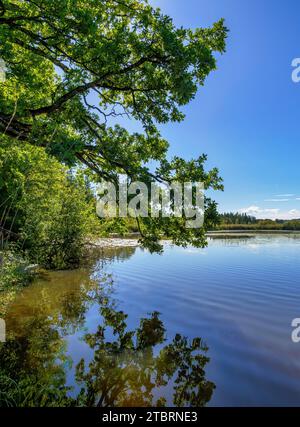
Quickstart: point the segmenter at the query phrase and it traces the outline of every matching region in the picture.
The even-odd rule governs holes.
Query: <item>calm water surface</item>
[[[70,272],[56,272],[47,274],[21,293],[11,307],[6,319],[9,341],[2,351],[22,351],[22,362],[17,360],[15,370],[22,366],[18,375],[23,376],[35,369],[43,375],[56,371],[55,365],[62,367],[65,376],[60,380],[74,388],[67,392],[72,396],[78,395],[83,383],[87,384],[92,377],[97,390],[102,389],[108,373],[120,387],[114,386],[114,396],[110,395],[107,404],[141,404],[163,398],[167,404],[250,405],[300,405],[300,345],[291,341],[291,320],[300,316],[300,238],[283,236],[258,236],[252,238],[212,239],[206,249],[178,248],[167,244],[163,255],[154,255],[135,247],[105,249],[90,267]],[[199,336],[208,347],[207,353],[201,351],[203,373],[199,373],[182,347],[191,349],[192,339]],[[83,357],[86,369],[91,364],[89,378],[75,368]],[[134,346],[119,344],[125,340],[125,329],[132,332]],[[166,372],[170,353],[177,364],[171,372]],[[202,384],[196,397],[188,391],[199,380]],[[99,325],[106,328],[106,336],[99,345]],[[149,378],[144,378],[139,374],[149,368]],[[121,389],[125,371],[129,383]],[[2,364],[10,364],[4,356],[0,355]],[[111,366],[111,355],[119,361]],[[147,381],[151,380],[153,386],[147,388]],[[125,314],[122,320],[118,315],[121,311]],[[140,323],[142,319],[150,319],[148,323]],[[178,341],[186,336],[188,341]]]

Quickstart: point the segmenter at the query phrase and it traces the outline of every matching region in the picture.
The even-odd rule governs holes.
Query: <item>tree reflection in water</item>
[[[78,382],[84,384],[77,402],[86,406],[163,406],[167,403],[165,397],[160,397],[154,400],[154,390],[168,385],[173,380],[173,403],[177,406],[203,406],[210,400],[215,385],[205,379],[205,366],[209,360],[204,354],[207,350],[200,338],[196,338],[189,344],[187,338],[177,334],[171,343],[166,345],[155,356],[155,347],[165,342],[165,328],[157,312],[152,313],[150,317],[141,319],[139,327],[132,331],[128,331],[126,321],[127,315],[121,311],[116,311],[108,307],[102,307],[101,312],[104,322],[98,329],[97,334],[88,334],[85,338],[88,343],[94,350],[94,358],[86,371],[83,359],[77,367],[76,378]],[[106,341],[106,331],[109,326],[113,330],[114,340]]]
[[[69,282],[63,281],[64,286],[52,286],[54,283],[45,283],[28,290],[12,309],[7,319],[7,329],[9,333],[6,343],[0,344],[0,406],[162,406],[166,405],[185,406],[205,406],[211,398],[215,385],[206,379],[205,367],[209,360],[206,355],[207,349],[200,338],[190,341],[178,333],[171,342],[167,343],[165,328],[158,312],[154,312],[147,317],[141,319],[138,327],[132,331],[127,328],[127,314],[118,310],[111,293],[112,287],[105,279],[105,284],[86,279],[86,274],[77,271]],[[93,304],[97,304],[99,312],[99,325],[96,333],[84,333],[84,340],[92,350],[93,354],[91,360],[82,360],[72,369],[73,361],[67,350],[66,336],[84,330],[87,310]],[[67,377],[70,378],[70,372],[74,372],[72,384],[68,385]],[[59,281],[55,275],[55,284]]]

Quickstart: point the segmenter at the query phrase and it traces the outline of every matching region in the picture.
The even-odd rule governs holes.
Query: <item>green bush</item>
[[[10,251],[0,251],[0,292],[5,290],[11,287],[18,287],[26,285],[30,281],[31,277],[28,267],[28,262],[19,256]]]
[[[28,144],[14,145],[4,143],[0,149],[0,219],[2,218],[2,227],[10,231],[10,239],[15,238],[20,249],[26,253],[31,261],[47,268],[60,269],[78,266],[86,236],[93,231],[99,224],[95,211],[94,200],[88,192],[84,177],[81,173],[70,171],[55,159],[47,154],[43,148],[35,147]]]
[[[4,316],[6,309],[8,305],[13,299],[17,291],[30,282],[32,278],[32,274],[28,268],[28,261],[13,252],[9,251],[0,251],[0,317]]]

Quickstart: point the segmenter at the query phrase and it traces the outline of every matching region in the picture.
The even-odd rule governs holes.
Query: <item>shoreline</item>
[[[295,230],[217,230],[215,231],[211,231],[206,233],[206,237],[213,239],[240,238],[253,238],[258,235],[278,235],[287,236],[296,235],[300,237],[300,230],[293,231]],[[112,233],[107,237],[103,237],[96,239],[88,244],[92,247],[98,248],[105,247],[138,247],[141,245],[138,241],[140,234],[138,233],[128,233],[123,236],[119,234]],[[162,239],[162,242],[170,243],[170,240],[166,239]]]

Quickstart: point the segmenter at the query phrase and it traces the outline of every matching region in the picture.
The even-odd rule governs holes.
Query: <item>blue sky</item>
[[[267,0],[151,0],[152,4],[161,8],[163,12],[173,17],[175,25],[189,27],[209,26],[223,16],[230,31],[228,39],[227,52],[218,60],[218,70],[211,74],[193,102],[185,108],[186,117],[185,122],[165,125],[160,128],[163,136],[170,141],[170,152],[188,158],[203,153],[208,154],[208,166],[218,166],[226,188],[224,193],[214,193],[214,197],[219,203],[220,211],[243,210],[260,217],[281,218],[300,217],[300,170],[299,166],[300,148],[299,140],[300,128],[300,83],[296,84],[291,79],[292,68],[291,63],[293,59],[300,56],[300,2],[296,0],[283,2]]]

